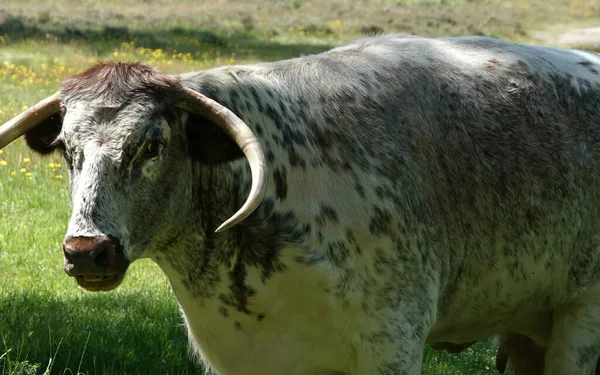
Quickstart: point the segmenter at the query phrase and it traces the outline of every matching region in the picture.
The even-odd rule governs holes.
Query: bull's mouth
[[[89,291],[108,291],[112,290],[116,288],[120,285],[124,278],[126,272],[114,273],[116,274],[98,276],[94,275],[83,275],[75,276],[78,285]]]
[[[89,291],[108,291],[117,288],[123,280],[129,265],[129,260],[125,258],[123,250],[118,241],[114,238],[106,236],[92,237],[79,236],[81,237],[67,237],[63,245],[64,261],[64,270],[68,276],[74,277],[78,285]]]

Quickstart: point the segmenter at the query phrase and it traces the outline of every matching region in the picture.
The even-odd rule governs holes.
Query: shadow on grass
[[[40,294],[31,293],[27,294],[9,294],[0,300],[0,351],[0,375],[27,373],[32,375],[32,365],[39,364],[38,373],[43,373],[52,357],[52,374],[202,374],[202,369],[194,364],[188,356],[187,339],[174,301],[167,299],[153,299],[151,295],[85,294],[75,300],[61,300]]]
[[[114,293],[83,293],[72,300],[63,300],[39,293],[17,294],[7,294],[0,302],[0,375],[30,375],[43,373],[52,358],[51,374],[87,374],[91,375],[154,374],[203,374],[202,368],[194,364],[188,355],[187,339],[173,298],[155,296],[150,292],[141,294],[120,294]],[[423,373],[439,375],[463,374],[482,375],[498,374],[493,367],[496,347],[490,341],[477,344],[460,354],[448,354],[427,348],[425,352]]]
[[[266,61],[272,61],[319,53],[331,49],[333,45],[302,43],[293,43],[287,44],[270,41],[271,31],[262,30],[244,31],[240,30],[222,31],[188,28],[177,26],[166,29],[144,30],[130,30],[125,26],[117,27],[105,26],[100,29],[86,29],[80,28],[76,25],[64,25],[50,29],[43,30],[34,25],[27,24],[22,17],[11,16],[0,23],[0,34],[9,42],[16,42],[28,40],[49,40],[66,43],[81,42],[98,55],[104,55],[117,49],[125,42],[129,43],[133,42],[136,47],[142,47],[152,49],[161,49],[168,52],[199,54],[217,51],[223,56],[229,56],[235,53],[236,60],[243,59]],[[323,30],[324,36],[329,34]]]

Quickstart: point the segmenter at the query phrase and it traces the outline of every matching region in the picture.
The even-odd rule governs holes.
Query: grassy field
[[[57,89],[62,79],[87,67],[98,60],[112,59],[144,61],[172,73],[229,64],[273,60],[320,52],[334,45],[369,34],[393,31],[433,36],[444,35],[479,34],[521,41],[552,43],[553,31],[599,23],[600,6],[596,0],[551,1],[489,0],[375,0],[367,1],[337,0],[305,1],[301,0],[211,1],[182,0],[175,3],[165,0],[77,0],[39,1],[3,0],[0,6],[0,124]],[[122,286],[111,293],[89,293],[79,288],[62,271],[61,242],[69,216],[66,174],[59,156],[41,158],[29,152],[21,140],[0,152],[0,375],[41,374],[197,374],[203,373],[187,356],[187,342],[175,302],[165,277],[151,262],[140,261],[133,264]],[[424,362],[424,375],[470,374],[493,374],[495,350],[493,342],[483,342],[459,355],[448,355],[427,349]]]

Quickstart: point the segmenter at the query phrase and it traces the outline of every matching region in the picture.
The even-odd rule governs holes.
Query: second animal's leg
[[[504,373],[508,362],[515,375],[544,375],[544,360],[545,350],[534,342],[533,340],[525,335],[510,333],[501,336],[499,347],[496,359],[496,367],[500,373]]]
[[[500,339],[500,344],[496,359],[496,365],[499,372],[504,373],[509,362],[514,375],[544,375],[545,350],[526,336],[517,334],[505,334]],[[600,359],[597,360],[594,375],[600,375]]]

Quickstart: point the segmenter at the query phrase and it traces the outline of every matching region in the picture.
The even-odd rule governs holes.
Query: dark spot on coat
[[[279,200],[284,200],[287,196],[288,187],[287,183],[286,170],[284,169],[275,168],[273,175],[274,180],[275,184],[276,195]]]
[[[226,318],[229,317],[229,312],[227,308],[223,306],[222,305],[219,309],[219,313],[224,317]]]
[[[305,170],[307,165],[305,160],[300,157],[296,151],[292,148],[291,147],[288,151],[288,156],[290,165],[293,167],[300,167]]]
[[[264,112],[264,106],[262,100],[262,98],[260,97],[256,88],[252,86],[248,86],[248,89],[250,93],[250,98],[252,103],[255,103],[257,107],[260,112]]]
[[[246,269],[247,265],[244,261],[243,257],[239,256],[233,268],[228,274],[230,282],[228,295],[223,294],[219,295],[220,300],[225,304],[234,308],[238,311],[249,315],[252,312],[247,308],[248,302],[248,298],[252,297],[257,292],[247,283],[246,276]]]
[[[391,226],[392,216],[387,210],[375,206],[373,214],[369,225],[369,229],[371,234],[376,235],[389,234],[391,230]]]
[[[272,105],[268,104],[267,103],[265,113],[267,117],[268,117],[275,122],[276,127],[281,129],[282,127],[282,122],[283,124],[282,118],[278,110],[273,107]]]
[[[598,346],[590,345],[584,345],[577,348],[577,352],[578,356],[577,361],[577,365],[580,369],[589,368],[590,364],[597,362],[598,355],[600,351]]]
[[[339,223],[339,219],[337,213],[334,208],[328,205],[322,203],[321,208],[321,212],[323,216],[324,217],[329,220],[335,223]]]
[[[346,230],[346,237],[348,242],[354,249],[357,254],[360,255],[363,253],[362,248],[359,246],[355,236],[351,229]]]
[[[598,74],[599,72],[598,70],[599,68],[589,60],[583,60],[579,62],[578,63],[578,64],[587,68],[589,72],[590,72],[593,74]]]
[[[366,197],[364,189],[361,184],[357,182],[355,186],[355,189],[359,196],[359,197],[364,198]]]
[[[317,232],[316,233],[318,242],[321,243],[323,243],[324,239],[324,237],[321,229],[319,228],[317,228]]]
[[[307,224],[304,225],[303,230],[303,234],[306,235],[310,235],[310,234],[312,230],[311,225],[307,223]]]
[[[349,255],[350,253],[348,248],[345,242],[339,241],[329,243],[327,250],[327,254],[329,259],[335,267],[344,267],[344,263]]]
[[[244,103],[239,100],[240,99],[240,95],[238,91],[236,90],[229,90],[229,92],[228,92],[231,105],[237,107],[239,107]]]

